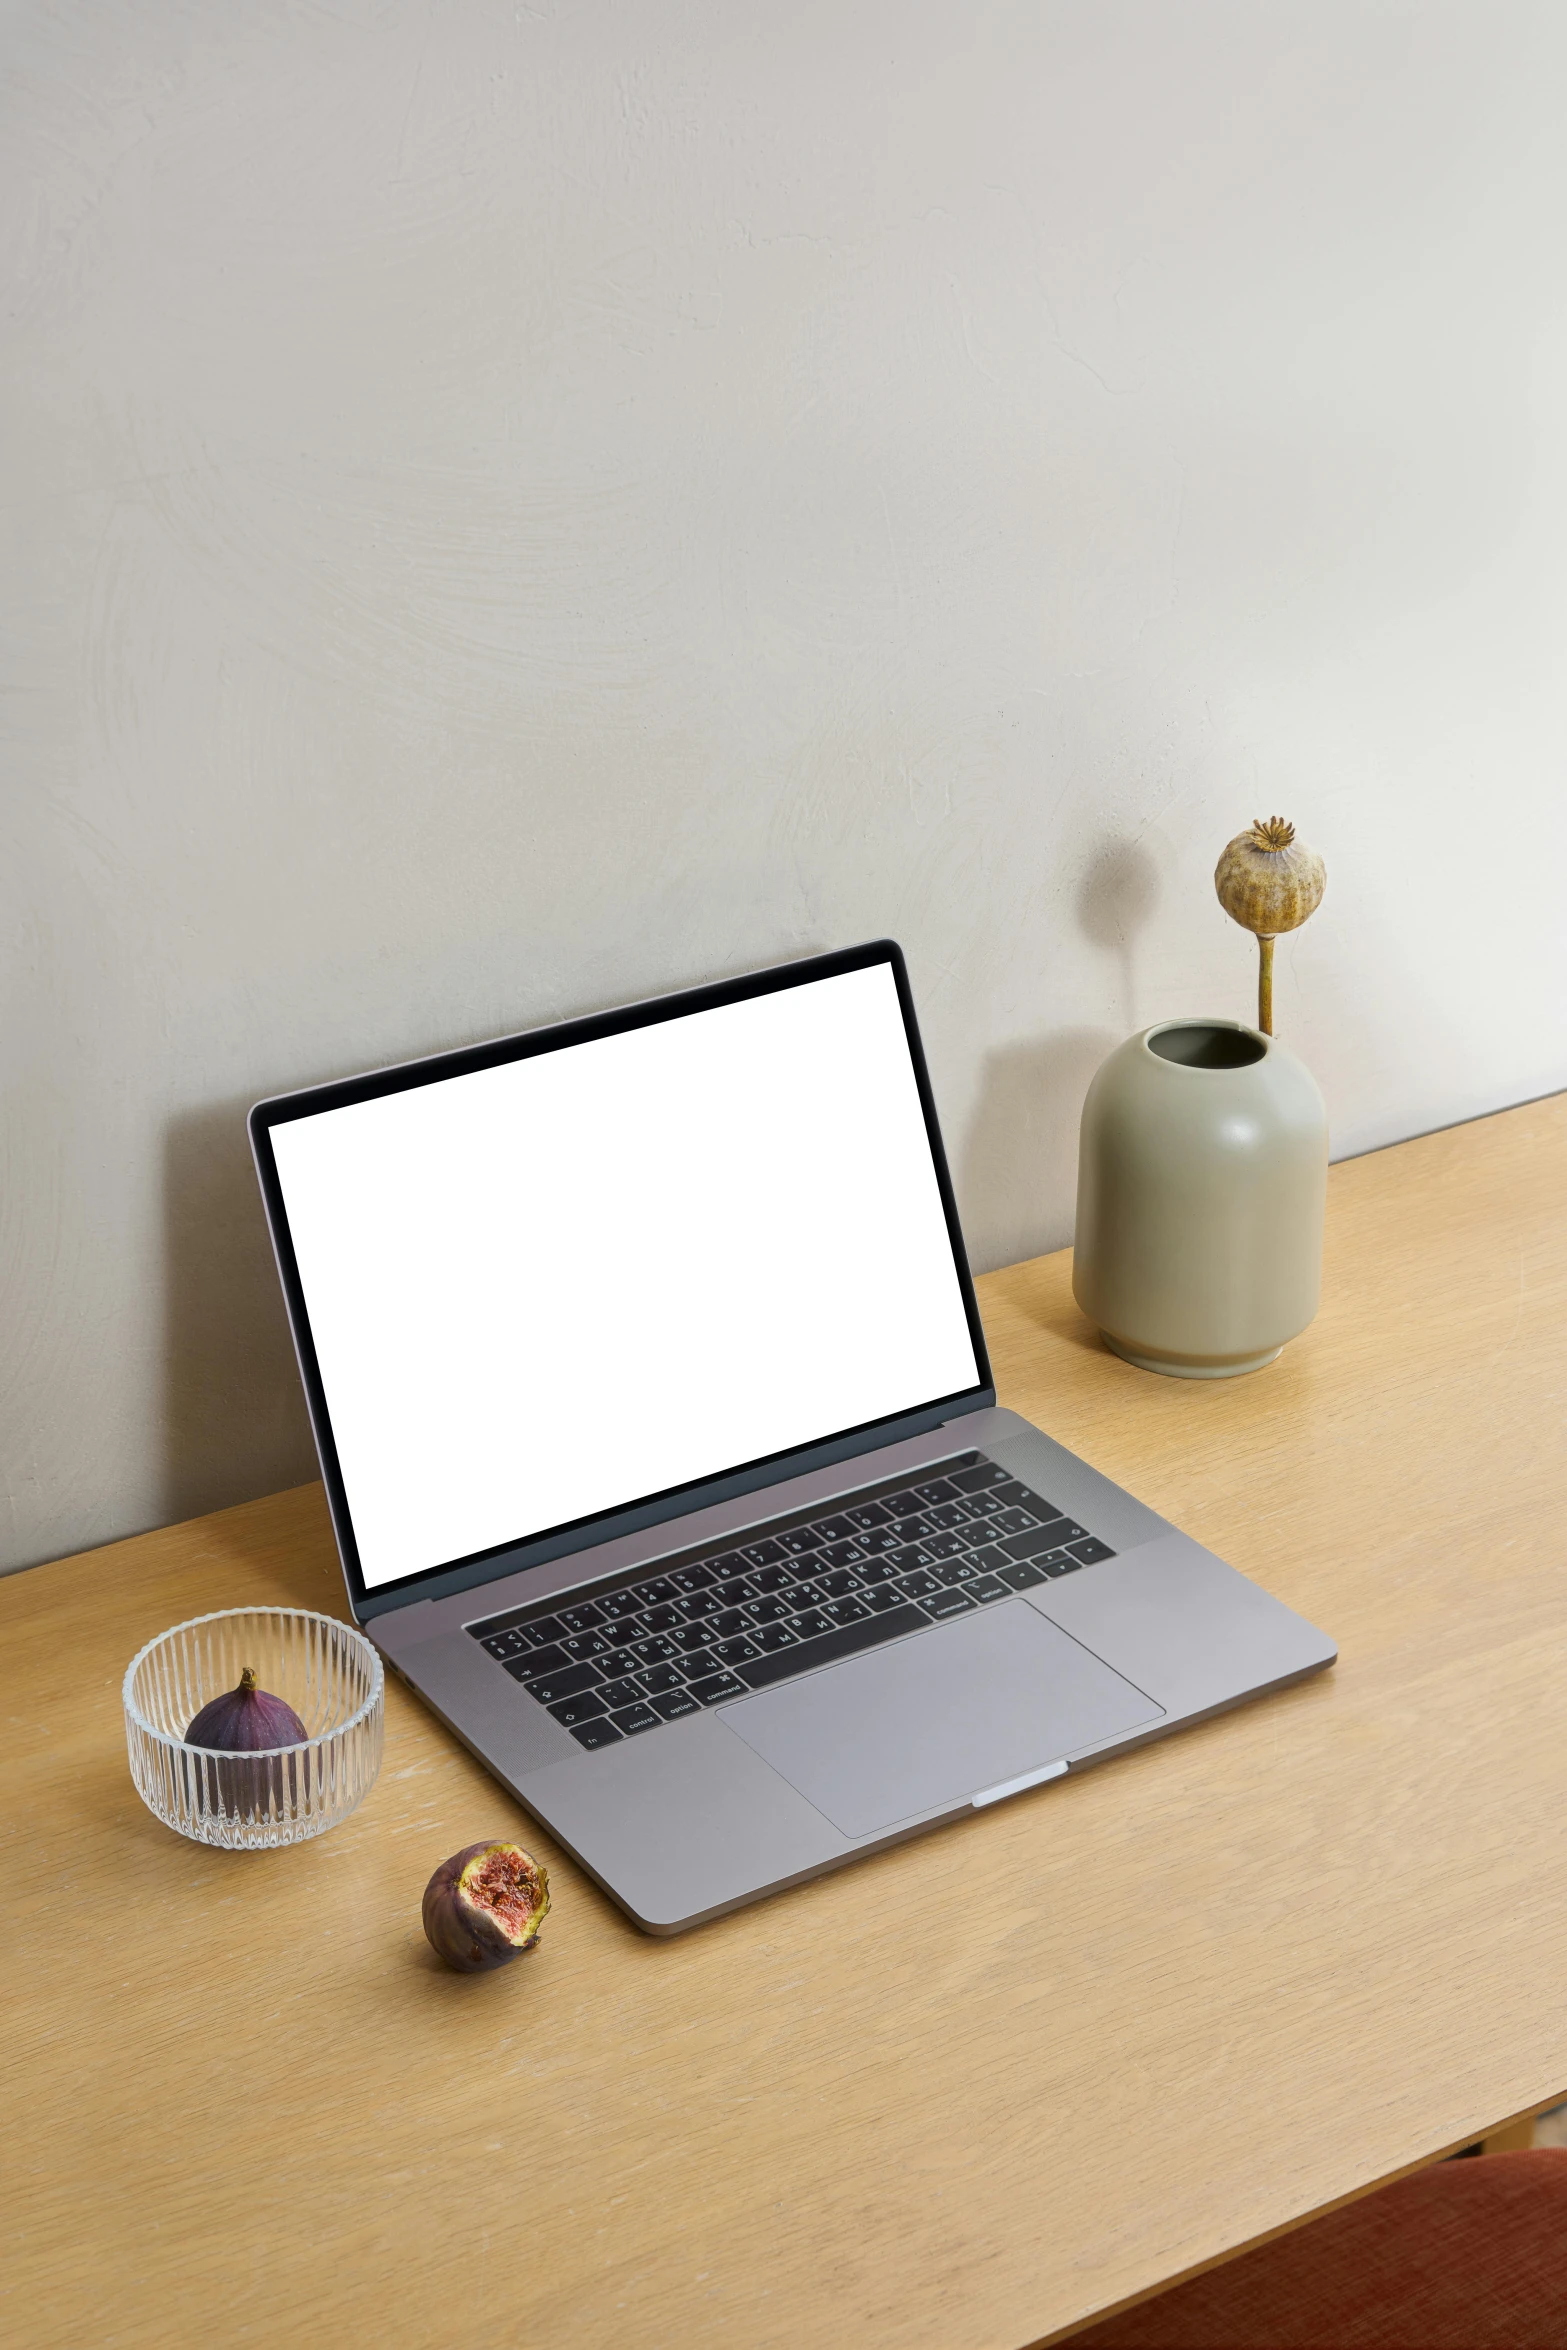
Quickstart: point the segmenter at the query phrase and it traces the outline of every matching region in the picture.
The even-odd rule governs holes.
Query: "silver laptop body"
[[[1327,1637],[1016,1414],[997,1408],[902,957],[885,941],[258,1104],[250,1130],[353,1611],[398,1674],[645,1931],[666,1935],[1315,1672],[1336,1656]]]

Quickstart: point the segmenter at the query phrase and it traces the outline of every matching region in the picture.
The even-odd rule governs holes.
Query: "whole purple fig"
[[[533,1949],[550,1902],[545,1868],[514,1842],[493,1841],[471,1845],[441,1864],[425,1889],[422,1912],[425,1933],[436,1953],[456,1971],[473,1972],[494,1969]]]
[[[285,1765],[287,1800],[297,1800],[296,1757],[280,1755],[276,1750],[306,1745],[310,1736],[298,1714],[284,1701],[259,1688],[253,1668],[245,1666],[238,1687],[208,1702],[192,1719],[185,1733],[185,1743],[224,1755],[266,1757],[253,1761],[202,1760],[195,1769],[209,1807],[239,1818],[253,1812],[264,1816],[274,1798],[281,1812],[285,1801]]]
[[[187,1744],[231,1752],[253,1752],[271,1750],[307,1742],[309,1735],[300,1717],[286,1702],[259,1688],[255,1671],[247,1665],[235,1690],[214,1698],[193,1717],[184,1736]]]

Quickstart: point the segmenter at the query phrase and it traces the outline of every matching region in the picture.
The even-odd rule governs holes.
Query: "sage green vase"
[[[1277,1040],[1236,1021],[1202,1019],[1160,1023],[1117,1047],[1094,1076],[1082,1112],[1073,1284],[1078,1302],[1113,1350],[1141,1368],[1187,1378],[1223,1378],[1262,1367],[1311,1322],[1319,1303],[1328,1145],[1326,1106],[1306,1065]]]

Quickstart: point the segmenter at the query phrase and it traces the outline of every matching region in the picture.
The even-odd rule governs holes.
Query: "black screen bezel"
[[[249,1132],[337,1540],[353,1610],[359,1618],[508,1575],[829,1463],[853,1457],[995,1401],[991,1372],[902,951],[894,941],[884,939],[544,1027],[262,1101],[249,1113]],[[304,1117],[883,964],[892,969],[979,1379],[973,1387],[653,1495],[369,1586],[365,1580],[271,1140],[273,1128]]]

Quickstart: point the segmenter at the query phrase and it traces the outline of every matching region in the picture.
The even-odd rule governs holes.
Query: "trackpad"
[[[978,1612],[726,1707],[718,1717],[847,1836],[862,1836],[1001,1784],[1162,1715],[1163,1709],[1022,1600]]]

